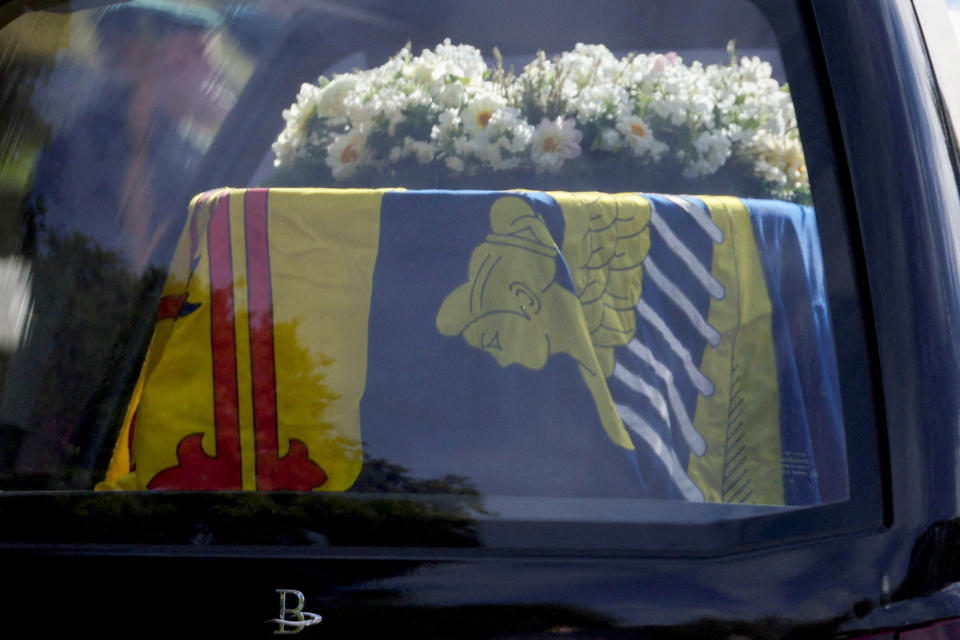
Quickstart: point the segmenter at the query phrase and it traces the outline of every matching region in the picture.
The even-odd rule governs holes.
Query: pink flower
[[[651,68],[651,72],[656,74],[661,73],[665,70],[667,66],[672,66],[678,63],[680,59],[675,51],[671,51],[665,54],[657,54],[654,59],[654,62]]]

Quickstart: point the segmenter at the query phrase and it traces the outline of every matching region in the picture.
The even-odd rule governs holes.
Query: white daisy
[[[331,168],[334,179],[339,180],[346,180],[356,174],[357,170],[365,164],[368,154],[366,147],[366,136],[359,128],[355,128],[336,137],[327,150],[326,165]]]
[[[565,161],[578,157],[582,152],[579,144],[582,139],[582,132],[576,129],[574,120],[558,117],[554,120],[542,119],[540,124],[534,130],[531,142],[532,156],[535,168],[538,173],[546,172],[557,173]]]
[[[655,161],[668,149],[667,145],[657,140],[646,122],[637,116],[632,115],[620,119],[617,123],[617,130],[621,133],[633,152],[635,156],[648,156]]]
[[[506,103],[504,98],[492,92],[484,92],[473,97],[468,103],[461,113],[464,129],[470,135],[477,136],[482,135],[486,130],[491,119]]]

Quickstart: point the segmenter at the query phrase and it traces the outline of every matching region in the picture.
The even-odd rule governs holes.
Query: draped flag
[[[485,495],[667,498],[696,501],[807,505],[847,496],[846,456],[835,359],[813,210],[793,204],[720,197],[582,193],[254,189],[213,191],[195,198],[158,310],[156,332],[102,489],[346,490],[354,483],[367,456],[399,464],[419,478],[464,477]]]

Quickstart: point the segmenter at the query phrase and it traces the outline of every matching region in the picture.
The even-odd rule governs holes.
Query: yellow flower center
[[[343,164],[348,164],[357,161],[359,155],[352,144],[346,146],[342,151],[340,159]]]
[[[547,152],[554,152],[559,145],[557,139],[554,137],[547,137],[542,144],[542,149]]]
[[[486,128],[487,125],[492,116],[492,112],[486,111],[480,113],[477,117],[477,121],[482,128]]]
[[[633,134],[639,137],[644,137],[646,134],[645,128],[638,124],[631,125],[631,130]]]

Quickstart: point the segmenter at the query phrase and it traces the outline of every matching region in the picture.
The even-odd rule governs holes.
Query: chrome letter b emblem
[[[267,623],[277,623],[278,627],[274,634],[295,634],[301,632],[304,628],[321,622],[322,616],[302,610],[305,603],[303,594],[299,591],[287,589],[277,589],[276,592],[280,594],[280,614],[279,618],[268,620]],[[287,595],[296,596],[297,604],[293,607],[288,607]]]

